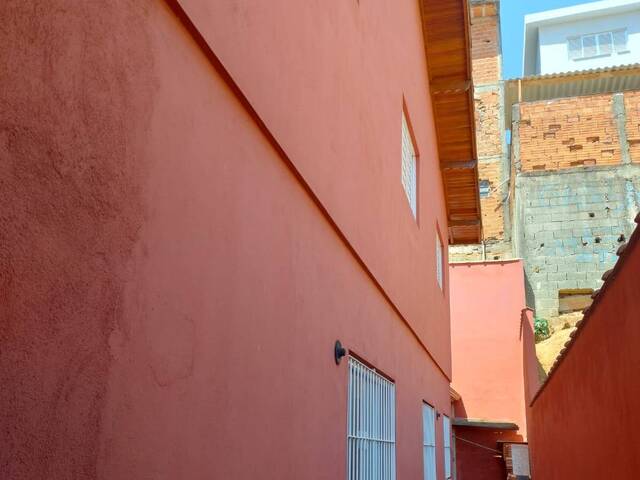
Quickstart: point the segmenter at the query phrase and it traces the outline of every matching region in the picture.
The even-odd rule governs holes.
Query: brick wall
[[[626,128],[627,139],[629,146],[629,153],[633,162],[640,162],[640,92],[636,91],[637,92],[625,92],[624,97],[626,120],[625,124]]]
[[[614,165],[622,162],[617,128],[614,117],[612,94],[583,97],[575,97],[550,101],[530,102],[520,104],[520,121],[519,126],[521,171],[553,170],[584,166],[603,165]]]
[[[484,240],[491,243],[502,241],[504,237],[504,190],[502,182],[506,179],[503,171],[505,148],[503,127],[504,111],[503,91],[501,81],[501,50],[499,38],[499,6],[496,1],[488,0],[472,1],[470,33],[471,37],[472,73],[475,88],[474,92],[476,123],[476,143],[477,147],[479,179],[488,183],[488,193],[480,197]],[[504,258],[504,249],[491,249],[495,251],[500,250],[499,258]],[[469,258],[468,251],[460,255],[460,259]]]
[[[487,195],[481,194],[481,207],[483,227],[483,234],[485,241],[498,241],[503,239],[504,235],[504,217],[502,181],[502,157],[493,157],[495,158],[481,160],[479,164],[479,180],[488,182],[489,192]]]
[[[501,53],[499,31],[498,3],[494,1],[485,1],[481,2],[472,2],[471,13],[471,29],[470,27],[471,41],[472,73],[473,81],[475,85],[489,84],[497,82],[501,77],[501,70],[500,59]]]
[[[478,157],[501,155],[503,150],[502,139],[502,133],[503,123],[501,120],[503,105],[501,101],[501,96],[498,88],[494,89],[488,89],[476,90],[475,95],[475,110],[477,141],[476,139]]]
[[[518,175],[516,188],[520,213],[515,221],[522,223],[521,253],[525,262],[528,305],[535,308],[536,315],[545,317],[558,315],[558,291],[565,289],[589,288],[596,289],[600,287],[602,274],[616,262],[616,249],[629,237],[634,225],[633,218],[640,207],[640,166],[629,165],[624,167],[598,167],[566,170],[555,172],[529,172]]]

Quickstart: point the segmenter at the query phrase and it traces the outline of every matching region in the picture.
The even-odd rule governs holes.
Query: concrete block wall
[[[596,167],[550,172],[527,172],[519,174],[516,181],[517,211],[515,222],[520,224],[519,253],[524,259],[528,305],[534,308],[537,316],[548,317],[557,315],[560,290],[584,288],[596,289],[600,287],[602,274],[613,266],[617,259],[616,250],[630,235],[635,225],[633,219],[640,208],[640,165],[622,165],[615,167]]]
[[[474,245],[458,245],[449,249],[449,259],[450,263],[461,263],[487,260],[488,261],[495,261],[507,259],[512,259],[513,256],[511,244],[507,242],[486,242],[485,245],[480,244]]]

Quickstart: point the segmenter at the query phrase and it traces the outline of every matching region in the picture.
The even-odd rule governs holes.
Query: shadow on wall
[[[527,308],[535,309],[535,297],[533,289],[529,279],[529,276],[525,269],[524,275],[525,289],[525,300]]]
[[[501,480],[507,477],[506,467],[502,452],[502,442],[517,443],[524,441],[523,436],[513,431],[496,430],[488,428],[466,427],[454,427],[455,448],[456,456],[456,479],[461,480]]]
[[[520,336],[522,343],[523,358],[524,396],[526,405],[528,406],[546,378],[546,374],[536,354],[535,343],[535,336],[533,314],[533,309],[527,308],[522,310]],[[526,421],[529,422],[529,417]]]

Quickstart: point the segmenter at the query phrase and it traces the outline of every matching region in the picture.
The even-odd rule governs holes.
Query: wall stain
[[[0,469],[3,479],[96,479],[100,431],[111,358],[109,338],[116,325],[123,323],[122,299],[128,265],[147,214],[142,196],[148,163],[143,154],[157,87],[147,23],[149,1],[88,2],[67,0],[4,0],[0,5],[3,26],[0,30],[0,299]]]

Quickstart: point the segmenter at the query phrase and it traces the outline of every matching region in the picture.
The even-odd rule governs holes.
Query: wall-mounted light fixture
[[[338,365],[339,365],[341,361],[342,357],[344,357],[347,353],[345,348],[344,348],[339,340],[336,340],[334,348],[334,358],[337,366]]]
[[[441,415],[441,413],[437,411],[436,412],[436,419],[439,419]]]

